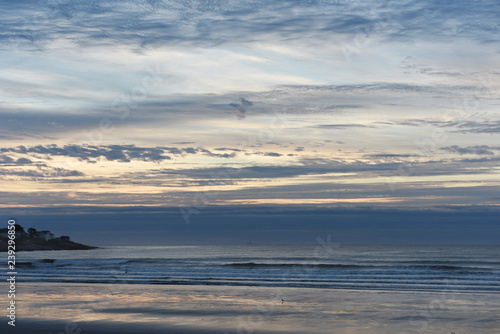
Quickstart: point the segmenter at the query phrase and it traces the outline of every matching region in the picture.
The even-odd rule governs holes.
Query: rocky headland
[[[86,245],[72,241],[71,241],[69,236],[64,236],[56,237],[49,231],[38,231],[34,228],[30,228],[26,231],[22,226],[15,224],[15,252],[24,251],[49,250],[84,250],[95,249],[96,247]],[[0,252],[6,252],[8,249],[9,232],[8,228],[0,229]]]

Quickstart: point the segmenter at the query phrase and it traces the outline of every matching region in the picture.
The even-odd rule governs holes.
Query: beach
[[[47,283],[19,283],[16,302],[17,308],[16,327],[8,326],[6,316],[0,326],[2,333],[54,333],[252,333],[389,333],[434,333],[438,334],[497,333],[500,326],[498,315],[500,307],[500,294],[443,292],[380,291],[290,288],[171,285]]]
[[[1,333],[79,334],[84,333],[236,333],[335,333],[398,334],[421,333],[444,334],[497,333],[499,327],[500,293],[498,247],[446,246],[332,245],[317,253],[318,245],[207,245],[203,246],[109,247],[80,252],[70,251],[23,252],[19,254],[19,270],[16,282],[16,328],[7,326],[7,316],[0,325]]]

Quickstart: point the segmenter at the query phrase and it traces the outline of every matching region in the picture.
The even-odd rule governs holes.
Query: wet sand
[[[500,294],[441,292],[370,291],[248,287],[84,284],[38,283],[23,284],[19,283],[16,301],[17,311],[16,327],[7,326],[8,319],[4,315],[0,328],[1,333],[65,334],[104,333],[271,333],[346,333],[387,334],[432,333],[437,334],[498,333],[500,304]],[[6,295],[1,303],[7,305]]]

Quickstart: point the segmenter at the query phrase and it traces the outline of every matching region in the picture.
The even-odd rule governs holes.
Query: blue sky
[[[5,215],[56,212],[63,206],[85,214],[98,207],[112,212],[138,206],[150,209],[186,207],[174,220],[184,223],[188,211],[199,219],[210,208],[266,207],[311,208],[338,210],[380,210],[385,213],[407,210],[488,212],[498,210],[500,174],[500,75],[499,6],[498,1],[214,1],[76,1],[54,0],[48,4],[37,1],[3,2],[0,6],[0,67],[0,175],[2,211]],[[213,215],[206,215],[206,223],[213,224]]]

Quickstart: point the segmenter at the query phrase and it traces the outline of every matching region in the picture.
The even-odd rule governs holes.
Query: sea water
[[[46,251],[22,252],[17,255],[18,278],[20,282],[122,283],[129,284],[198,285],[256,286],[340,289],[447,291],[500,293],[500,246],[454,246],[366,245],[336,245],[324,243],[315,245],[231,245],[106,247],[84,251]]]

